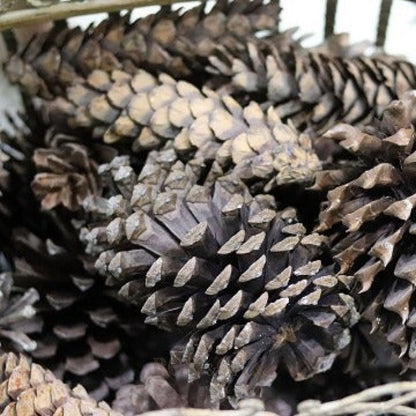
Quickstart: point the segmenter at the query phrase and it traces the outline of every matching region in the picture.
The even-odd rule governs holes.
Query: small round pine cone
[[[340,170],[336,167],[319,173],[314,189],[330,189],[319,217],[318,232],[338,230],[339,235],[333,250],[334,259],[339,265],[339,275],[349,275],[355,282],[364,318],[368,319],[374,331],[378,331],[396,346],[398,354],[406,366],[416,369],[416,311],[414,295],[416,273],[414,207],[416,203],[415,172],[415,131],[411,121],[415,119],[416,92],[408,92],[398,101],[393,101],[384,111],[382,119],[361,129],[345,124],[338,125],[326,133],[326,138],[338,141],[347,152],[356,158],[347,162]]]
[[[97,163],[113,159],[117,154],[117,150],[107,146],[90,142],[88,147],[82,144],[76,137],[63,134],[57,134],[51,129],[46,134],[44,140],[46,147],[34,149],[32,158],[37,172],[31,184],[32,190],[35,195],[41,202],[42,210],[49,210],[61,205],[71,211],[77,211],[85,198],[98,194],[100,187],[99,176],[97,170]]]

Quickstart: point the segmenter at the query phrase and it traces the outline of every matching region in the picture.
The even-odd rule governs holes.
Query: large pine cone
[[[327,138],[339,141],[341,146],[357,158],[318,174],[315,189],[331,189],[327,195],[327,201],[320,213],[318,231],[338,229],[339,237],[333,248],[334,259],[339,265],[339,275],[349,275],[355,278],[364,316],[372,323],[372,330],[384,334],[388,341],[397,346],[398,353],[407,367],[416,368],[416,309],[414,304],[415,278],[415,242],[414,207],[416,202],[415,175],[415,132],[412,124],[415,114],[415,92],[405,94],[401,101],[393,101],[384,112],[381,120],[361,129],[344,124],[338,125],[326,133]]]
[[[96,70],[84,82],[68,89],[67,97],[44,103],[46,113],[51,122],[68,129],[81,128],[93,131],[94,136],[109,144],[125,141],[132,144],[133,152],[141,152],[162,146],[171,139],[177,153],[187,161],[191,156],[203,161],[216,160],[227,172],[233,170],[247,181],[257,180],[270,181],[270,186],[296,181],[307,181],[311,179],[315,171],[320,169],[320,163],[312,147],[309,137],[298,133],[291,124],[283,124],[275,111],[271,108],[265,113],[255,102],[243,108],[232,97],[219,95],[207,89],[199,90],[187,82],[174,80],[166,75],[155,78],[142,69],[133,76],[121,71],[109,73]]]
[[[416,87],[416,71],[415,66],[406,61],[386,56],[368,58],[363,56],[344,58],[292,48],[283,51],[269,43],[269,48],[248,42],[246,54],[237,54],[224,50],[210,61],[217,71],[230,78],[235,88],[262,96],[265,102],[274,105],[277,113],[281,118],[290,118],[297,128],[311,127],[315,131],[324,131],[333,126],[335,122],[341,120],[351,124],[370,122],[373,118],[379,116],[389,102],[408,90]],[[244,59],[247,55],[251,59]]]
[[[327,238],[317,234],[308,235],[304,226],[297,221],[295,209],[275,210],[273,199],[268,196],[250,197],[242,182],[232,177],[222,177],[216,181],[213,189],[194,184],[186,192],[167,189],[158,195],[146,212],[121,195],[113,195],[104,206],[111,218],[92,225],[81,233],[89,252],[97,254],[96,268],[112,283],[124,284],[120,293],[129,300],[140,305],[147,316],[146,322],[187,334],[183,343],[178,343],[172,352],[172,365],[189,365],[189,382],[210,374],[211,399],[215,402],[227,396],[231,385],[237,397],[249,395],[256,387],[269,385],[275,378],[278,365],[286,366],[294,379],[305,379],[330,368],[335,358],[350,341],[348,328],[356,322],[357,316],[352,299],[343,292],[343,281],[335,278],[325,256]],[[146,277],[137,279],[138,274]]]
[[[105,20],[95,28],[91,27],[84,31],[56,25],[52,30],[35,36],[28,45],[12,57],[5,68],[11,81],[18,83],[26,93],[49,99],[56,95],[63,95],[66,86],[77,83],[77,76],[85,77],[97,68],[107,71],[124,68],[133,68],[138,65],[150,71],[165,72],[177,78],[187,77],[200,84],[208,75],[205,68],[208,62],[207,58],[220,43],[235,52],[244,50],[244,42],[248,39],[254,40],[258,31],[273,32],[278,25],[279,13],[278,1],[274,0],[265,5],[262,0],[249,1],[245,0],[220,0],[209,12],[205,11],[205,3],[186,12],[174,11],[165,6],[157,13],[129,23],[130,15],[122,17],[111,17]]]

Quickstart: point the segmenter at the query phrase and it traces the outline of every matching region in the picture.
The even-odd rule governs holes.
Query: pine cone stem
[[[80,15],[84,15],[96,13],[114,12],[124,9],[132,9],[136,7],[141,7],[155,5],[166,5],[176,2],[172,0],[97,0],[95,1],[73,2],[68,2],[56,4],[47,7],[43,7],[36,9],[30,8],[10,11],[0,15],[0,31],[13,28],[41,23],[54,20],[58,20]]]

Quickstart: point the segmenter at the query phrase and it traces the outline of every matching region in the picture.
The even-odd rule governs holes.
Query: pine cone
[[[411,121],[415,119],[416,97],[414,91],[404,95],[401,101],[393,101],[384,112],[381,120],[361,129],[344,124],[338,125],[326,133],[326,137],[339,141],[341,146],[357,159],[339,168],[335,167],[319,174],[315,185],[316,189],[334,188],[329,191],[319,219],[318,231],[337,229],[340,234],[333,248],[334,258],[339,265],[339,275],[349,275],[354,277],[363,309],[363,316],[371,322],[373,331],[378,331],[396,346],[400,357],[411,369],[416,367],[416,331],[416,310],[413,297],[415,287],[414,274],[414,239],[413,208],[416,202],[414,186],[415,132]]]
[[[51,31],[37,35],[28,45],[12,57],[6,67],[7,74],[12,81],[18,83],[26,93],[49,99],[56,95],[62,95],[68,85],[77,85],[77,76],[86,76],[96,69],[101,69],[106,71],[137,66],[143,67],[150,71],[166,72],[177,78],[191,77],[194,82],[201,82],[208,76],[205,67],[208,62],[207,58],[220,43],[236,53],[245,48],[242,40],[255,39],[256,32],[265,30],[271,33],[277,26],[279,15],[278,1],[274,0],[265,5],[262,0],[240,0],[234,1],[222,0],[217,2],[209,13],[204,10],[206,5],[202,4],[186,12],[174,11],[165,6],[160,11],[129,24],[130,14],[123,17],[111,17],[105,20],[95,28],[91,27],[84,31],[56,25]]]
[[[49,368],[71,385],[83,384],[94,398],[111,397],[111,392],[134,380],[136,368],[157,354],[162,357],[166,355],[167,340],[155,330],[145,328],[137,310],[124,304],[122,300],[106,289],[100,278],[93,273],[92,266],[85,268],[82,259],[88,267],[88,259],[84,259],[75,251],[72,243],[71,250],[57,245],[50,239],[43,241],[25,229],[15,230],[14,243],[16,252],[14,277],[17,286],[21,288],[32,286],[40,292],[40,302],[37,306],[40,316],[44,322],[43,328],[32,336],[38,346],[30,353],[36,360]],[[139,341],[143,347],[136,352],[135,347]],[[163,339],[166,345],[160,344]]]
[[[271,196],[250,197],[241,181],[228,177],[217,179],[212,192],[199,185],[192,186],[188,192],[165,191],[159,194],[147,214],[139,208],[131,207],[121,195],[112,197],[113,221],[93,224],[83,232],[83,238],[88,244],[88,251],[98,254],[96,268],[112,282],[125,283],[119,293],[142,307],[147,322],[163,328],[187,333],[184,344],[178,343],[172,352],[172,365],[188,364],[190,383],[208,373],[211,379],[211,399],[215,402],[229,395],[228,386],[232,386],[237,397],[248,395],[257,387],[269,385],[275,379],[277,367],[283,364],[295,379],[305,379],[328,369],[336,357],[349,342],[349,328],[357,319],[352,299],[340,290],[344,284],[333,277],[330,266],[323,263],[326,239],[318,234],[307,235],[304,226],[297,221],[295,210],[288,208],[276,213]],[[146,279],[136,279],[138,275],[146,274]]]
[[[42,324],[36,315],[36,311],[34,307],[35,302],[39,299],[39,295],[35,289],[31,288],[24,293],[13,287],[13,280],[10,272],[4,272],[0,274],[0,330],[1,348],[3,351],[8,350],[31,352],[36,348],[36,342],[29,337],[31,333],[38,331]],[[3,263],[8,264],[1,254],[2,270],[6,267]]]
[[[113,409],[118,411],[125,416],[134,416],[149,411],[163,409],[183,407],[206,408],[212,407],[209,396],[209,383],[205,385],[199,381],[188,384],[187,379],[187,369],[184,367],[179,370],[174,372],[174,376],[171,376],[166,368],[162,363],[153,362],[145,365],[140,374],[140,384],[134,384],[122,386],[118,391],[115,399],[112,404]]]
[[[274,105],[278,115],[283,118],[290,118],[298,129],[310,126],[315,131],[324,131],[340,120],[350,124],[370,122],[375,116],[380,116],[384,108],[401,94],[416,86],[416,69],[411,63],[388,56],[369,58],[363,56],[347,59],[292,48],[288,51],[282,51],[270,44],[268,48],[248,41],[246,54],[238,55],[221,48],[215,57],[211,59],[211,64],[220,73],[230,78],[235,88],[263,97],[263,101]],[[245,60],[245,55],[251,58]]]
[[[98,403],[91,399],[81,386],[71,389],[53,376],[49,371],[36,364],[31,363],[26,357],[9,354],[0,355],[0,378],[3,391],[0,406],[1,413],[5,415],[25,416],[37,414],[48,415],[72,415],[87,416],[94,414],[105,416],[121,416],[121,414],[112,410],[105,402]]]
[[[45,113],[50,122],[70,129],[81,128],[92,130],[96,138],[103,138],[105,143],[116,143],[126,140],[131,143],[134,152],[141,152],[163,146],[166,141],[173,139],[175,150],[187,161],[191,156],[203,161],[216,160],[227,172],[234,170],[247,181],[260,179],[279,184],[296,181],[308,181],[320,167],[320,163],[312,148],[309,137],[298,133],[291,124],[283,125],[273,108],[265,114],[257,104],[253,103],[243,108],[229,96],[221,96],[207,89],[201,91],[185,81],[177,82],[164,74],[158,80],[145,71],[140,70],[135,76],[117,70],[110,75],[102,71],[94,71],[83,83],[68,89],[68,99],[61,98],[45,103]]]
[[[40,300],[36,306],[39,318],[43,320],[43,327],[38,327],[36,333],[30,334],[38,346],[30,354],[72,385],[80,382],[97,398],[108,397],[123,384],[134,380],[134,370],[130,360],[134,360],[137,369],[157,352],[160,356],[167,355],[169,346],[156,343],[155,330],[145,330],[142,319],[134,309],[130,308],[118,297],[106,290],[101,277],[97,275],[79,243],[77,225],[82,217],[80,210],[70,211],[59,205],[41,212],[30,185],[43,160],[36,157],[37,166],[31,165],[32,153],[39,154],[34,149],[38,140],[35,134],[23,142],[24,158],[11,160],[5,165],[13,181],[10,192],[15,185],[19,192],[11,192],[9,204],[12,208],[11,227],[13,231],[12,242],[8,236],[8,255],[15,261],[13,277],[17,288],[23,291],[33,287],[39,292]],[[72,150],[82,146],[76,138],[50,133],[39,137],[39,145],[48,147],[41,151],[49,156],[49,161],[57,173],[63,165],[65,174],[72,169],[76,170],[81,161],[86,166],[93,166],[98,162],[114,158],[115,150],[101,144],[90,143],[87,156],[83,152],[84,159],[76,159],[72,153],[64,154],[68,145]],[[141,336],[145,336],[147,348],[136,351],[134,347]],[[73,165],[62,159],[63,155],[68,157]],[[81,169],[81,174],[92,174]],[[95,171],[94,180],[99,177]],[[77,197],[75,188],[74,201]]]
[[[49,210],[60,204],[66,208],[73,211],[77,210],[85,198],[98,193],[99,187],[97,171],[97,166],[94,160],[90,158],[90,153],[86,147],[74,141],[72,137],[67,137],[60,135],[56,135],[53,147],[45,148],[39,148],[34,151],[33,158],[36,168],[39,173],[36,174],[32,183],[32,189],[37,198],[41,200],[42,209]]]

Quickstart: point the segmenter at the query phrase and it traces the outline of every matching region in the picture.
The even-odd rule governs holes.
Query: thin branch
[[[364,415],[367,413],[372,415],[381,414],[387,410],[391,413],[399,415],[416,415],[415,410],[401,405],[405,403],[416,399],[416,382],[398,382],[383,385],[367,389],[356,394],[348,396],[342,399],[322,404],[318,402],[305,402],[299,406],[300,408],[296,416],[331,416],[356,413]],[[383,396],[389,395],[393,396],[403,394],[403,396],[375,403],[368,401],[377,399],[381,400]]]
[[[89,0],[89,1],[70,3],[67,2],[45,7],[14,10],[3,13],[0,17],[0,31],[7,29],[30,25],[53,20],[65,19],[74,16],[105,12],[113,12],[125,9],[132,9],[136,7],[140,7],[154,5],[165,5],[175,3],[175,0]],[[190,0],[180,0],[183,1],[192,1]]]
[[[184,408],[168,409],[156,411],[152,411],[140,414],[140,416],[278,416],[277,414],[270,412],[264,410],[264,405],[259,399],[248,399],[240,401],[239,405],[239,409],[233,410],[216,410],[204,409]]]

